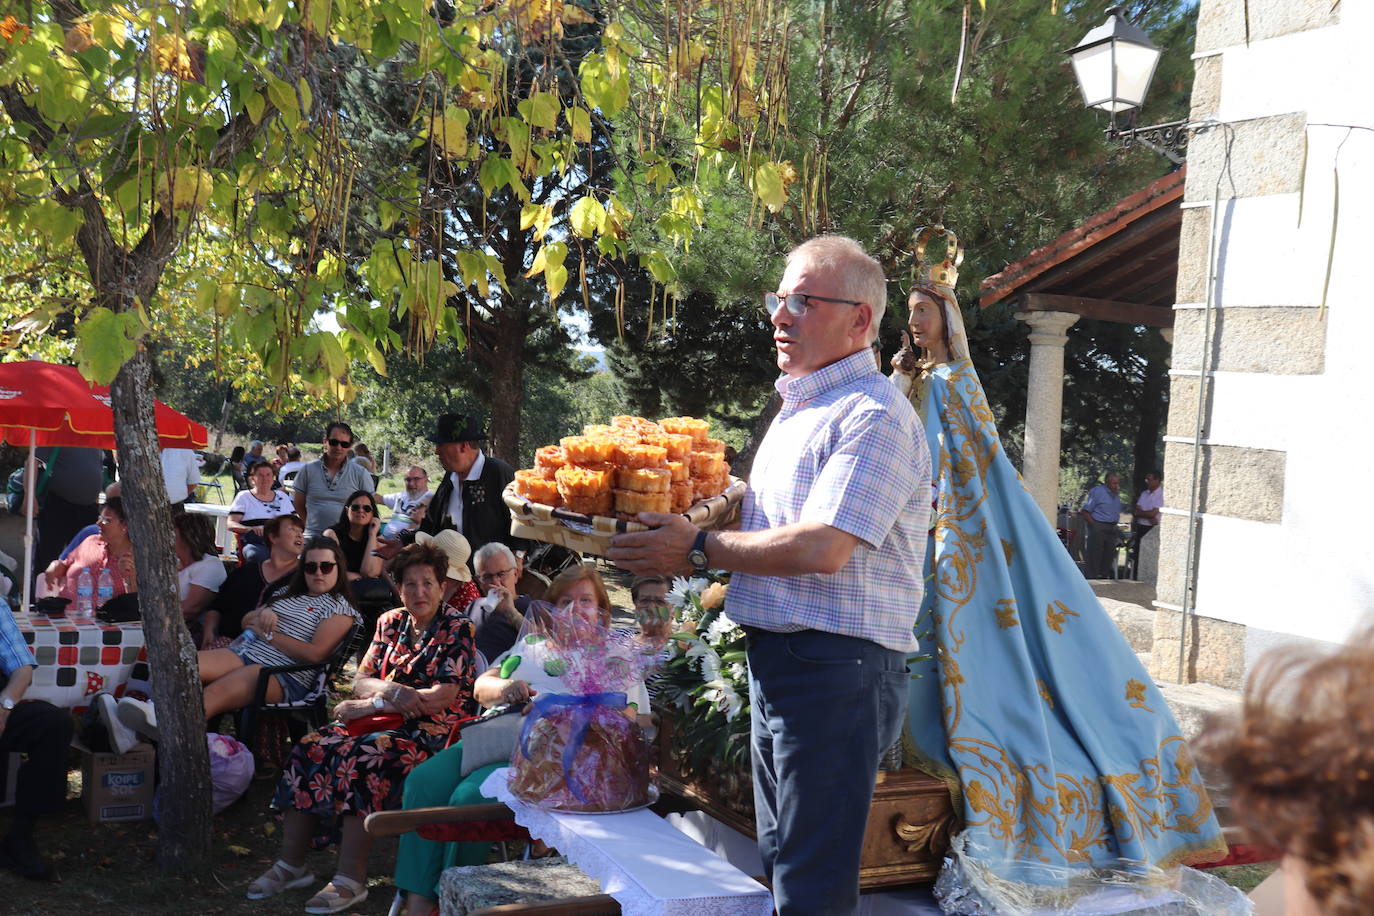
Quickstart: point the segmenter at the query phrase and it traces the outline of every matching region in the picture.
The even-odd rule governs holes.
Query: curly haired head
[[[1308,893],[1325,916],[1366,916],[1374,911],[1374,629],[1365,628],[1347,645],[1332,651],[1290,647],[1266,655],[1248,681],[1240,717],[1217,724],[1198,743],[1198,754],[1230,780],[1232,801],[1257,838],[1301,861]]]

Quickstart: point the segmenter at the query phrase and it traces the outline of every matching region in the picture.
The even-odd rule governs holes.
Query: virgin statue
[[[917,273],[910,297],[909,344],[893,359],[893,381],[909,394],[923,421],[932,457],[934,507],[923,604],[917,624],[918,655],[913,659],[905,761],[946,781],[963,821],[935,892],[947,913],[1078,912],[1084,895],[1127,886],[1178,886],[1181,872],[1229,900],[1229,887],[1182,866],[1223,859],[1228,850],[1186,741],[1165,700],[1091,590],[1005,454],[970,354],[954,286],[962,255],[953,232],[930,226],[917,236]],[[1210,900],[1203,908],[1167,912],[1232,912]],[[926,248],[941,245],[944,255],[926,262]]]

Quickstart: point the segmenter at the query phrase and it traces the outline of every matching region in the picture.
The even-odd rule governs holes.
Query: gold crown
[[[964,258],[964,250],[959,246],[957,235],[943,226],[927,226],[918,230],[915,237],[913,277],[917,285],[929,285],[955,288],[958,276],[958,268]],[[927,259],[926,251],[929,244],[941,240],[945,242],[945,252],[942,260],[935,261]]]

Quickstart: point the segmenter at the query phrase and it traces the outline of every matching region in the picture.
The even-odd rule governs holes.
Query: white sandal
[[[249,885],[246,895],[247,899],[256,900],[274,896],[286,890],[304,887],[313,883],[315,879],[305,866],[295,868],[284,861],[279,860]]]
[[[330,881],[306,903],[305,912],[314,916],[337,913],[361,903],[368,897],[368,889],[364,884],[341,874],[336,874]],[[347,892],[347,896],[340,892]]]

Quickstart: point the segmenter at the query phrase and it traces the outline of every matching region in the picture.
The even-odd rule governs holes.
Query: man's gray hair
[[[473,558],[474,569],[484,562],[498,557],[510,563],[512,567],[517,566],[515,554],[507,545],[498,541],[493,541],[484,545],[477,550]]]
[[[835,275],[844,298],[870,304],[872,311],[872,322],[866,342],[871,344],[876,340],[885,314],[887,293],[886,279],[880,264],[866,252],[858,242],[851,238],[839,235],[823,235],[811,239],[794,248],[787,256],[787,265],[791,265],[795,259],[804,257],[819,269]]]

